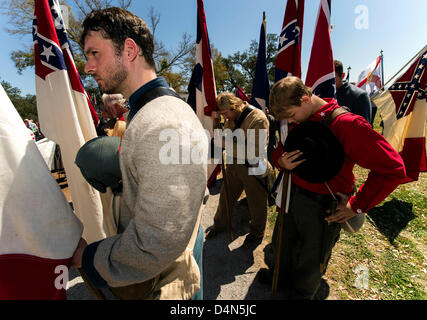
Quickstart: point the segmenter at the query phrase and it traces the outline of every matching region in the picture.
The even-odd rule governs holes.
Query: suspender
[[[255,109],[255,107],[248,105],[242,112],[241,114],[235,123],[235,129],[240,128],[240,127],[245,119],[251,111]]]
[[[328,128],[333,121],[333,120],[342,114],[349,112],[349,111],[342,107],[338,107],[340,108],[335,109],[327,115],[325,117],[322,122],[324,124],[328,126]]]
[[[128,116],[128,123],[131,123],[130,122],[139,110],[145,105],[151,101],[159,97],[164,96],[173,96],[177,98],[181,99],[177,93],[170,89],[166,87],[163,87],[159,86],[161,87],[156,87],[148,91],[141,95],[135,104],[137,106],[133,109],[132,109]]]

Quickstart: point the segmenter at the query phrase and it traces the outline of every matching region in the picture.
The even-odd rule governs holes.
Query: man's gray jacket
[[[93,265],[99,278],[98,285],[104,281],[111,287],[119,287],[145,281],[158,275],[175,261],[185,250],[195,227],[197,217],[205,194],[207,179],[206,163],[208,151],[208,139],[200,122],[191,107],[179,98],[168,96],[162,96],[149,102],[138,111],[130,123],[123,137],[120,152],[120,164],[123,180],[123,191],[120,204],[119,234],[90,245],[83,256],[84,266],[92,258]]]

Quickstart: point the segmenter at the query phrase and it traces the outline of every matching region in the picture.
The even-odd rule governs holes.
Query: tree
[[[222,55],[218,49],[211,43],[210,45],[212,62],[213,62],[213,66],[216,88],[218,92],[222,92],[227,90],[226,84],[229,80],[229,75],[227,67],[224,63],[224,59]],[[186,56],[182,65],[180,72],[188,85],[193,70],[196,63],[196,46],[194,45],[189,55]]]
[[[77,10],[77,16],[73,11],[71,6],[67,6],[65,2],[61,0],[61,5],[66,14],[63,14],[66,25],[69,38],[71,42],[76,65],[88,91],[95,91],[96,85],[92,78],[87,76],[84,71],[85,59],[82,48],[79,41],[82,30],[82,22],[87,14],[94,10],[106,8],[115,5],[127,9],[132,5],[133,0],[73,0],[74,6]],[[34,0],[12,0],[7,4],[5,1],[0,8],[3,14],[9,17],[9,26],[6,31],[18,37],[28,39],[28,45],[21,49],[12,52],[11,57],[19,73],[29,67],[34,67],[34,56],[32,43],[29,39],[31,33],[34,8]],[[154,57],[157,69],[159,75],[170,74],[173,67],[180,67],[184,62],[185,57],[190,53],[194,43],[190,35],[184,33],[180,42],[176,48],[172,50],[166,50],[162,42],[156,38],[156,29],[160,22],[160,14],[151,7],[148,11],[148,19],[146,19],[152,31],[155,41],[155,52]]]
[[[247,93],[251,93],[253,81],[254,79],[259,45],[256,40],[252,40],[248,49],[242,52],[239,51],[223,59],[223,62],[227,69],[229,76],[229,80],[225,84],[226,90],[231,90],[237,85],[243,89]],[[266,50],[267,54],[267,68],[271,83],[274,83],[274,70],[277,53],[278,36],[275,34],[267,34],[267,46]]]

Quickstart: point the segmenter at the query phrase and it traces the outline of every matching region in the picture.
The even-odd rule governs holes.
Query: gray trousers
[[[307,192],[302,193],[299,187],[292,185],[290,204],[289,211],[285,216],[280,264],[279,285],[287,291],[290,299],[312,299],[320,285],[320,281],[326,269],[333,248],[339,238],[341,226],[336,223],[328,224],[324,219],[326,215],[326,210],[330,207],[332,200],[330,195],[321,195],[317,194],[311,195]],[[275,254],[278,235],[279,216],[274,229],[272,244],[273,251]],[[271,270],[274,267],[270,265]]]

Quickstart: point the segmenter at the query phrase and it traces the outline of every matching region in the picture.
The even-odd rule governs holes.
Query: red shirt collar
[[[306,121],[322,121],[326,115],[330,113],[334,110],[340,107],[338,104],[336,99],[332,98],[321,98],[327,102],[323,107],[322,107]]]
[[[319,109],[316,113],[309,117],[306,121],[322,121],[326,115],[327,115],[337,108],[339,108],[340,107],[337,102],[338,101],[334,98],[321,98],[328,103]],[[299,123],[294,123],[290,125],[290,129],[291,129]]]

